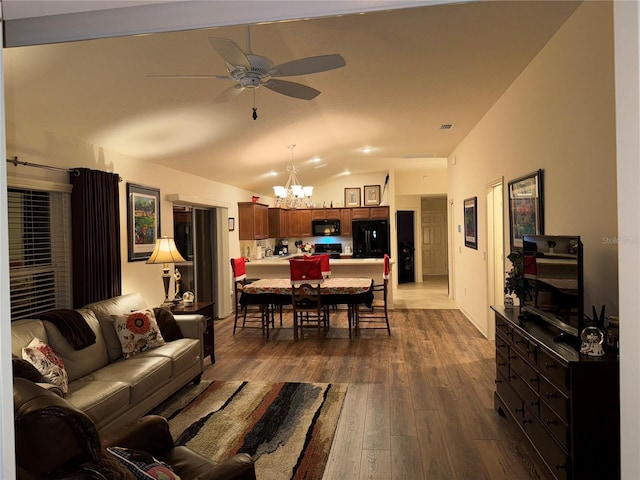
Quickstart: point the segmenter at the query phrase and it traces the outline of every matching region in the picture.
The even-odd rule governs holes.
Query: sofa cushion
[[[46,343],[48,340],[46,330],[42,321],[34,319],[25,319],[11,322],[12,346],[12,354],[18,357],[22,358],[22,349],[28,345],[34,338],[39,338]]]
[[[63,336],[57,327],[50,322],[44,320],[44,325],[48,338],[48,343],[52,348],[63,360],[68,376],[70,382],[82,377],[108,364],[109,362],[105,340],[99,323],[93,311],[86,309],[76,310],[81,314],[96,337],[95,343],[81,350],[75,350],[72,346]]]
[[[121,345],[116,333],[113,320],[111,315],[119,315],[146,308],[146,305],[140,293],[133,293],[119,296],[89,304],[84,307],[93,311],[100,323],[107,348],[108,357],[110,362],[122,358],[122,350]]]
[[[68,392],[65,398],[77,408],[88,414],[96,423],[98,428],[102,427],[104,420],[126,410],[130,405],[130,386],[125,382],[119,380],[101,381],[84,381],[80,379],[69,384]]]
[[[144,400],[155,391],[163,386],[170,379],[172,370],[171,359],[159,356],[135,356],[127,360],[122,359],[112,363],[82,378],[78,382],[90,380],[107,381],[122,381],[128,383],[130,387],[130,404],[136,404]]]
[[[115,328],[122,347],[123,355],[125,359],[131,358],[135,354],[159,347],[166,344],[159,329],[152,309],[148,308],[127,314],[115,316]]]
[[[68,385],[68,378],[63,361],[59,358],[49,345],[38,338],[34,338],[27,347],[22,349],[22,357],[34,365],[39,372],[51,383],[59,387],[64,395],[67,393]]]
[[[139,357],[152,356],[160,356],[165,357],[171,360],[172,368],[172,376],[176,376],[200,362],[200,341],[193,339],[180,339],[167,343],[160,347],[142,353],[138,355]]]

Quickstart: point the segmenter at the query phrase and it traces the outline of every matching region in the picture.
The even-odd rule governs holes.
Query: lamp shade
[[[152,264],[163,264],[180,262],[184,262],[186,261],[181,255],[176,246],[173,238],[163,237],[158,239],[157,239],[155,247],[151,255],[145,263]]]

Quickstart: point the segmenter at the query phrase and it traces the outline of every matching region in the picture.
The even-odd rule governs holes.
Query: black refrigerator
[[[388,220],[354,220],[352,223],[353,249],[353,258],[383,258],[384,254],[390,254],[390,226]]]

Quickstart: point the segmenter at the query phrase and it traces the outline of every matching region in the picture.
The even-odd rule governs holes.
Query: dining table
[[[349,330],[349,338],[351,338],[351,324],[357,320],[357,306],[363,304],[370,308],[374,299],[373,286],[373,278],[351,278],[329,277],[321,281],[320,286],[321,303],[326,306],[341,305],[347,305]],[[292,281],[288,278],[265,278],[244,285],[240,299],[240,304],[243,308],[248,305],[262,305],[264,310],[263,328],[266,332],[267,339],[269,336],[269,307],[275,305],[292,305]],[[318,281],[308,281],[312,285],[316,285]]]

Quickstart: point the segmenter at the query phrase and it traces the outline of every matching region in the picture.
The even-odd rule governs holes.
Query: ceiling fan
[[[341,55],[335,54],[308,57],[275,65],[269,58],[254,54],[251,49],[250,34],[249,26],[247,26],[247,47],[245,52],[232,39],[216,37],[210,37],[209,42],[216,51],[225,61],[228,75],[149,75],[149,77],[176,78],[212,78],[235,81],[234,85],[224,91],[213,100],[217,103],[222,103],[230,100],[247,88],[252,89],[254,96],[253,119],[257,120],[257,110],[255,106],[255,90],[263,86],[277,93],[291,97],[306,100],[311,100],[320,94],[320,91],[302,84],[280,79],[277,77],[283,77],[312,74],[326,71],[342,67],[346,65],[345,61]]]

